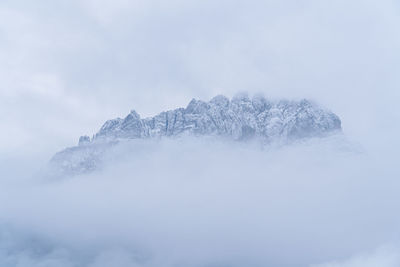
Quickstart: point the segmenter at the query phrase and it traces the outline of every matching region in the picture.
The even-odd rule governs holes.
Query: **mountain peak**
[[[79,146],[67,149],[55,155],[53,162],[63,161],[68,166],[72,165],[67,162],[82,158],[75,153],[86,153],[84,159],[74,164],[80,166],[92,165],[96,153],[101,153],[99,147],[106,148],[108,144],[131,139],[142,139],[185,136],[189,135],[196,136],[216,136],[241,141],[257,138],[266,143],[277,141],[282,142],[290,142],[294,140],[312,137],[320,137],[341,129],[341,122],[338,116],[331,112],[306,99],[295,101],[284,100],[276,101],[269,101],[265,97],[258,95],[250,99],[248,94],[242,93],[230,99],[222,95],[218,95],[207,102],[200,100],[192,99],[186,108],[180,108],[159,113],[157,116],[142,119],[136,111],[132,110],[124,119],[118,118],[106,121],[99,131],[91,140],[88,136],[84,136],[79,139]]]

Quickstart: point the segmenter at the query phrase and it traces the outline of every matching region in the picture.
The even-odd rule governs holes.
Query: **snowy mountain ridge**
[[[285,143],[300,139],[323,136],[336,131],[341,131],[341,121],[338,116],[310,101],[304,99],[300,101],[291,101],[287,100],[271,101],[261,96],[256,96],[251,99],[246,95],[242,94],[229,99],[221,95],[215,97],[207,102],[193,99],[186,107],[163,112],[153,117],[142,119],[136,111],[132,110],[124,119],[118,118],[106,121],[99,131],[91,138],[87,136],[80,137],[78,146],[66,149],[56,154],[51,161],[53,165],[57,165],[67,172],[78,173],[95,169],[101,157],[110,147],[122,140],[141,139],[149,139],[169,137],[171,138],[183,136],[214,136],[227,138],[231,140],[243,141],[257,138],[266,143],[277,141]]]

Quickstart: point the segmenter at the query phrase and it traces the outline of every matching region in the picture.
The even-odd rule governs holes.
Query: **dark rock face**
[[[79,147],[69,148],[55,155],[52,160],[53,163],[70,172],[80,172],[94,169],[102,154],[106,150],[108,144],[114,144],[119,141],[130,139],[143,139],[169,137],[177,137],[186,135],[197,136],[217,136],[240,141],[258,138],[266,143],[275,141],[288,142],[299,139],[323,136],[335,131],[341,131],[341,122],[338,116],[331,112],[322,108],[307,100],[295,101],[284,100],[273,102],[261,96],[256,96],[251,99],[246,95],[239,95],[230,100],[226,96],[219,95],[207,102],[193,99],[187,107],[163,112],[153,117],[143,119],[133,110],[123,119],[119,118],[107,121],[92,139],[86,136],[80,138]]]
[[[79,139],[78,145],[81,146],[85,145],[90,143],[90,137],[88,136],[81,136]]]

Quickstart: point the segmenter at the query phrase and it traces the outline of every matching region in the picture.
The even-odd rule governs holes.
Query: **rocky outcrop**
[[[193,99],[187,107],[163,112],[153,117],[142,119],[136,111],[132,110],[124,119],[118,118],[106,121],[99,131],[91,138],[84,136],[79,139],[79,146],[67,149],[56,154],[52,159],[52,163],[69,172],[80,172],[95,169],[97,164],[107,147],[122,140],[189,136],[216,136],[241,141],[257,138],[267,143],[276,141],[285,142],[312,137],[320,137],[341,129],[341,121],[335,114],[307,100],[295,101],[282,100],[278,101],[271,101],[261,96],[256,96],[251,99],[246,95],[239,95],[230,100],[226,96],[219,95],[207,102]]]
[[[328,132],[341,129],[341,121],[335,114],[319,107],[315,104],[307,100],[295,101],[284,100],[272,103],[263,97],[258,96],[250,99],[245,95],[235,97],[231,100],[223,96],[218,96],[207,102],[193,99],[186,107],[160,113],[154,117],[141,119],[139,114],[133,110],[123,119],[119,118],[107,121],[91,141],[105,140],[125,138],[150,138],[168,136],[178,136],[183,134],[196,135],[211,135],[224,136],[238,140],[259,137],[266,140],[281,139],[293,139],[323,135]]]

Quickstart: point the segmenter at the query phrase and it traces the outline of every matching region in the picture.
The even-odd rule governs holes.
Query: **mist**
[[[43,179],[43,174],[17,183],[3,184],[0,189],[1,213],[0,265],[10,266],[358,266],[360,261],[346,262],[362,253],[372,253],[364,261],[379,261],[379,266],[395,266],[398,262],[398,256],[373,255],[380,247],[397,245],[399,234],[398,198],[399,174],[393,155],[382,154],[378,157],[339,134],[324,138],[319,138],[281,147],[261,146],[258,142],[238,143],[207,138],[191,138],[151,141],[136,140],[119,145],[108,155],[110,159],[102,169],[93,173],[67,178]],[[343,264],[329,263],[344,260]]]
[[[400,119],[399,112],[392,111],[399,94],[400,49],[400,8],[397,1],[389,0],[320,1],[312,0],[259,1],[195,1],[123,0],[41,1],[35,4],[25,0],[3,0],[0,6],[0,49],[5,52],[0,54],[0,119],[8,130],[0,132],[0,149],[2,154],[20,156],[30,155],[35,158],[39,151],[49,158],[57,151],[74,144],[78,136],[95,133],[105,120],[120,116],[134,109],[143,116],[154,115],[163,110],[184,106],[193,98],[207,100],[221,93],[230,97],[238,92],[263,93],[268,97],[283,98],[309,98],[331,109],[341,117],[347,134],[361,141],[366,131],[392,132],[392,122]]]
[[[329,267],[391,267],[400,265],[399,166],[400,135],[398,102],[400,98],[400,4],[392,0],[319,1],[315,0],[188,1],[64,0],[52,1],[2,0],[0,7],[0,266],[33,267],[187,267],[286,266]],[[252,94],[260,93],[271,99],[310,99],[330,109],[341,118],[343,133],[302,141],[286,145],[264,145],[257,141],[237,142],[212,138],[188,138],[126,141],[111,149],[100,168],[94,172],[68,177],[58,175],[48,170],[48,162],[56,152],[76,144],[80,135],[93,135],[107,119],[124,116],[133,108],[145,117],[170,109],[185,106],[193,98],[207,100],[220,93],[229,97],[243,91]]]

